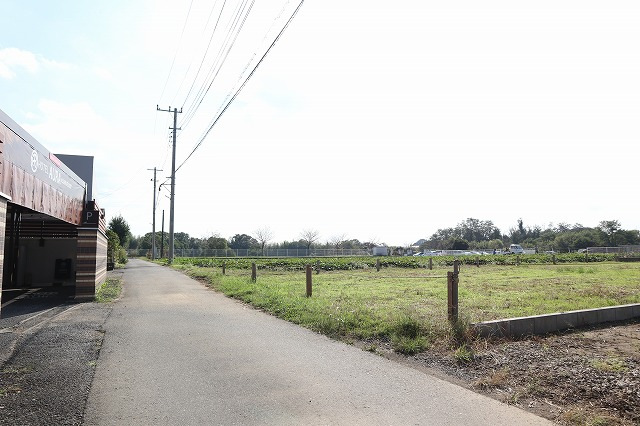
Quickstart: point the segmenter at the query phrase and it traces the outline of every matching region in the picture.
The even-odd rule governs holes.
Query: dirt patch
[[[463,385],[476,391],[566,425],[640,425],[640,322],[636,321],[622,324],[517,340],[477,340],[470,345],[471,361],[465,361],[450,348],[434,346],[429,350],[414,356],[401,356],[393,353],[390,343],[382,341],[361,343],[363,348],[421,369],[427,369],[438,376]]]

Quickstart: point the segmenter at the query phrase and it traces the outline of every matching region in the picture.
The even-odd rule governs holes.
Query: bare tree
[[[346,234],[342,233],[344,234],[336,235],[330,238],[329,242],[336,250],[337,251],[340,247],[341,243],[346,240]]]
[[[300,236],[301,240],[305,242],[307,247],[307,251],[310,251],[310,248],[312,244],[318,240],[319,236],[319,231],[312,229],[306,229],[301,232]]]
[[[264,257],[264,248],[267,243],[273,238],[273,233],[269,227],[265,226],[254,231],[255,238],[259,243],[261,248],[261,252]]]

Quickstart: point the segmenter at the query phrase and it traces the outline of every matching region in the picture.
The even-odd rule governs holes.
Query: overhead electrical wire
[[[266,40],[276,22],[280,19],[290,2],[289,0],[283,5],[283,6],[280,12],[272,22],[271,25],[265,34],[262,41],[263,42]],[[253,61],[258,54],[256,50],[247,62],[244,68],[239,75],[236,84],[240,82]],[[228,100],[231,95],[233,87],[226,96],[222,103],[222,105]]]
[[[191,93],[199,76],[206,58],[213,39],[215,35],[226,4],[226,0],[224,0],[221,10],[219,15],[208,42],[207,47],[201,61],[195,76],[192,82],[188,92],[182,105],[183,108]],[[205,32],[210,20],[212,15],[218,2],[216,1],[213,6],[211,10],[204,28]]]
[[[180,123],[180,127],[184,130],[193,117],[211,88],[227,59],[229,54],[233,47],[256,1],[252,0],[248,10],[246,7],[248,0],[244,0],[239,6],[233,20],[229,26],[224,40],[218,52],[213,64],[201,86],[193,102],[185,114],[184,120]],[[240,19],[244,13],[244,16],[240,22]]]
[[[202,68],[205,59],[209,48],[211,44],[212,39],[217,27],[217,22],[213,31],[206,50],[200,63],[200,65],[185,99],[185,102],[189,96],[198,77]],[[194,58],[193,57],[183,77],[179,87],[171,103],[171,104],[175,104],[175,100],[179,93],[192,67]],[[205,33],[210,21],[214,11],[218,3],[218,0],[216,0],[213,4],[203,29],[203,34]],[[224,5],[226,4],[226,0],[225,0],[221,11],[224,9]],[[184,109],[184,101],[182,107]],[[218,20],[219,22],[220,17],[219,15]]]
[[[177,45],[167,78],[163,87],[160,97],[162,99],[172,72],[175,62],[185,30],[186,29],[190,14],[193,4],[193,0],[191,0],[187,15],[184,22],[183,27],[179,41]]]
[[[298,5],[281,30],[270,45],[244,81],[236,91],[231,98],[217,114],[194,148],[182,163],[176,168],[176,173],[187,162],[202,144],[213,128],[228,108],[245,86],[254,74],[257,69],[288,27],[297,14],[305,0],[301,0]]]

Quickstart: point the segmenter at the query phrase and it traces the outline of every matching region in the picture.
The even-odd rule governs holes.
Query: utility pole
[[[165,212],[163,208],[162,213],[162,222],[161,241],[161,247],[160,252],[161,258],[164,258],[164,224]]]
[[[176,148],[176,131],[181,129],[177,129],[177,114],[182,112],[182,107],[179,112],[176,107],[172,111],[170,106],[167,110],[162,109],[161,110],[157,104],[157,111],[170,112],[173,112],[174,120],[173,127],[169,129],[173,131],[172,167],[171,176],[171,190],[170,207],[169,230],[168,264],[172,264],[174,257],[174,214],[175,192],[175,170]]]
[[[156,213],[156,175],[157,171],[163,171],[162,169],[158,169],[157,170],[155,166],[153,169],[146,169],[149,170],[153,170],[154,174],[153,180],[154,184],[153,195],[153,211],[152,232],[152,260],[156,260],[156,244],[155,235]]]

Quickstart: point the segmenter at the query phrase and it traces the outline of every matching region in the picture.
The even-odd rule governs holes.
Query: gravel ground
[[[111,310],[111,305],[94,303],[72,304],[67,302],[39,312],[0,319],[0,425],[82,425],[84,410],[103,336],[102,328]]]
[[[472,344],[473,358],[467,361],[459,361],[452,350],[447,348],[433,348],[421,354],[405,357],[393,353],[388,342],[376,342],[378,352],[382,355],[410,365],[493,397],[504,402],[515,405],[564,425],[640,425],[640,321],[631,322],[513,341],[507,340],[479,340]],[[371,348],[372,342],[365,342]]]

